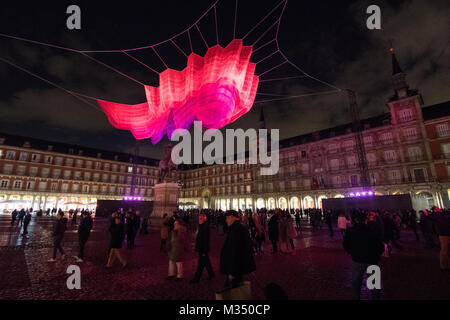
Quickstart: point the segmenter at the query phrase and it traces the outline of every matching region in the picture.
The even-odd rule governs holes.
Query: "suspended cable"
[[[152,49],[164,65],[166,68],[167,70],[168,68],[168,67],[164,60],[162,59],[156,50],[155,47],[152,47]]]
[[[290,99],[294,99],[303,97],[312,96],[330,94],[335,93],[339,93],[342,91],[340,90],[332,90],[330,91],[318,92],[314,93],[298,95],[290,96],[281,98],[267,99],[268,100],[255,101],[254,104],[260,103],[264,103],[268,102],[284,100]]]
[[[171,41],[176,48],[182,53],[183,53],[184,56],[187,57],[187,54],[175,43],[172,39]]]
[[[131,80],[144,86],[145,85],[141,82],[122,72],[115,68],[92,57],[85,53],[81,52],[81,54],[98,63],[122,75]]]
[[[203,36],[203,35],[200,30],[197,24],[195,26],[197,29],[201,37],[202,38],[204,43],[207,48],[209,48],[209,47],[204,37]]]
[[[282,0],[279,4],[277,4],[275,8],[274,8],[261,20],[249,31],[245,35],[245,36],[241,38],[244,39],[255,29],[266,19],[283,3],[284,3],[288,2],[286,0]]]
[[[217,44],[219,44],[218,29],[217,15],[216,10],[216,6],[214,6],[215,23],[216,31],[216,40]]]
[[[123,53],[132,59],[144,66],[155,73],[159,75],[159,72],[158,72],[141,61],[128,53],[129,52],[123,51]]]
[[[268,70],[258,75],[258,77],[260,77],[269,72],[285,64],[286,63],[288,62],[286,61],[285,61],[281,63],[272,68],[271,68]]]

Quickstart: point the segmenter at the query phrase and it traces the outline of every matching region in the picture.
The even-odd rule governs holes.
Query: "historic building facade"
[[[130,155],[108,153],[79,147],[2,134],[0,138],[0,212],[14,208],[22,208],[46,209],[61,208],[65,210],[79,208],[95,209],[97,199],[121,199],[126,195],[142,196],[144,200],[152,199],[152,186],[157,182],[157,160],[140,158],[135,162]]]
[[[279,141],[280,170],[274,176],[261,176],[259,166],[247,163],[202,166],[186,168],[172,174],[172,178],[180,182],[179,206],[184,208],[191,207],[223,209],[270,208],[320,208],[323,198],[346,197],[354,193],[368,191],[362,189],[355,135],[350,124],[332,128]],[[145,200],[153,200],[152,186],[157,183],[158,169],[158,160],[144,158],[132,159],[132,155],[120,154],[14,136],[0,135],[0,212],[13,208],[28,207],[47,209],[95,208],[97,199],[121,199],[127,195],[139,195]],[[450,101],[425,108],[419,91],[410,89],[394,54],[392,52],[394,95],[387,103],[390,112],[362,121],[362,133],[369,173],[370,190],[379,195],[398,194],[410,194],[415,208],[421,209],[436,205],[449,208],[450,170]],[[260,127],[265,128],[264,116],[261,112]]]
[[[274,208],[320,208],[322,199],[334,197],[346,197],[353,193],[367,191],[361,189],[361,183],[355,135],[352,131],[352,126],[350,124],[280,141],[280,168],[278,174],[271,176],[260,176],[259,166],[246,164],[239,165],[228,164],[209,166],[195,169],[182,173],[183,188],[179,199],[187,204],[219,209]],[[415,208],[421,209],[436,205],[449,208],[450,168],[450,102],[423,108],[423,100],[418,91],[409,89],[405,76],[392,52],[393,79],[395,94],[387,103],[390,112],[379,116],[362,121],[363,130],[362,134],[369,171],[370,189],[378,195],[401,194],[410,194]],[[264,118],[262,114],[260,121],[264,127]]]

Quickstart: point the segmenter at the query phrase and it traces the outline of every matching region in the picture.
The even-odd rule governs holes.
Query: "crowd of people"
[[[230,210],[226,211],[206,209],[177,210],[171,215],[165,214],[161,220],[159,252],[168,256],[168,279],[179,281],[184,280],[183,263],[186,258],[186,253],[192,246],[198,255],[197,268],[190,282],[198,284],[205,268],[210,280],[216,276],[209,257],[211,246],[210,230],[214,227],[219,235],[226,236],[221,250],[219,270],[225,277],[225,286],[237,287],[242,281],[244,276],[256,270],[255,257],[264,252],[263,242],[269,240],[272,254],[284,253],[296,255],[295,239],[302,235],[302,224],[310,223],[312,232],[318,232],[326,224],[330,237],[334,237],[334,224],[338,228],[343,239],[343,248],[352,258],[352,279],[353,297],[359,300],[361,284],[368,265],[378,265],[382,256],[391,256],[393,246],[396,250],[403,250],[401,239],[402,230],[409,229],[413,232],[417,241],[422,241],[426,248],[440,248],[440,268],[444,271],[449,271],[450,212],[435,207],[430,210],[416,211],[363,210],[337,211],[313,209],[297,210],[266,209],[250,210]],[[134,249],[136,234],[148,234],[148,218],[143,218],[140,211],[121,209],[111,214],[108,228],[109,238],[109,246],[106,268],[112,267],[116,259],[126,268],[128,262],[121,249],[125,242],[128,249]],[[55,217],[53,232],[53,255],[49,261],[55,262],[58,251],[63,257],[65,253],[61,245],[69,220],[78,227],[79,252],[75,258],[77,262],[84,262],[84,249],[93,226],[93,220],[89,211],[70,210],[67,215],[60,210],[52,212]],[[24,237],[31,219],[31,210],[20,209],[12,212],[11,225],[22,226]],[[377,299],[380,291],[372,290],[372,298]],[[423,235],[419,237],[419,229]]]

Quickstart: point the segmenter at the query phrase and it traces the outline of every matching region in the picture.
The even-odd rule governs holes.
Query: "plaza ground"
[[[34,217],[29,227],[29,236],[25,239],[19,234],[19,227],[10,227],[10,215],[0,215],[0,299],[156,299],[161,300],[184,299],[214,299],[216,290],[223,286],[224,278],[218,271],[220,249],[224,239],[224,235],[218,235],[215,228],[211,228],[211,260],[217,276],[212,280],[207,280],[206,269],[199,284],[189,284],[197,264],[197,254],[192,250],[194,236],[190,234],[191,241],[184,265],[185,280],[178,282],[166,280],[168,263],[167,255],[159,253],[159,230],[151,229],[148,235],[138,235],[135,249],[122,249],[129,260],[129,265],[123,270],[118,262],[110,271],[105,268],[108,246],[107,221],[99,218],[95,220],[94,228],[85,250],[86,261],[78,264],[81,268],[81,290],[69,290],[66,286],[66,270],[69,265],[76,264],[72,256],[77,254],[78,247],[76,227],[69,224],[63,244],[66,255],[65,259],[52,263],[47,262],[52,253],[51,236],[52,220],[48,217]],[[280,253],[272,255],[269,241],[265,242],[263,254],[255,257],[258,270],[251,276],[253,299],[264,299],[263,287],[271,282],[279,284],[291,299],[314,300],[351,299],[351,259],[342,248],[342,238],[338,231],[332,239],[325,226],[314,233],[307,222],[303,221],[302,233],[295,241],[297,251],[295,256]],[[422,242],[418,242],[410,231],[402,231],[402,251],[394,251],[391,257],[382,259],[381,266],[383,291],[381,299],[450,299],[450,274],[439,271],[439,254],[437,250],[425,249]],[[368,293],[363,289],[362,299],[368,299]]]

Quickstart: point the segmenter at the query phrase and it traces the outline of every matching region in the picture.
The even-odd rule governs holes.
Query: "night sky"
[[[436,1],[291,1],[287,5],[279,31],[280,48],[288,58],[307,73],[339,88],[350,88],[357,91],[363,118],[387,112],[386,101],[393,93],[391,82],[391,59],[389,51],[389,39],[393,39],[396,55],[411,87],[419,89],[427,106],[450,100],[450,57],[449,32],[450,2],[446,0]],[[83,1],[12,1],[2,3],[0,11],[0,33],[16,36],[80,50],[124,49],[149,45],[166,39],[186,29],[212,5],[214,1]],[[115,151],[133,152],[134,140],[131,133],[114,129],[108,122],[104,114],[64,92],[0,61],[0,132],[9,133]],[[112,101],[131,104],[143,102],[145,98],[143,87],[79,54],[0,37],[0,56],[70,90]],[[263,105],[268,128],[279,128],[281,139],[349,122],[346,100],[342,93],[319,96],[255,104],[250,112],[228,126],[235,128],[257,127],[260,109]],[[279,1],[239,0],[236,36],[241,37],[272,9]],[[157,75],[121,53],[96,54],[92,56],[149,85],[157,85]],[[266,83],[257,92],[285,95],[293,95],[332,90],[327,86],[308,78]],[[219,43],[224,46],[232,39],[235,0],[220,0],[217,8]],[[157,48],[169,67],[180,69],[185,66],[186,58],[170,45]],[[82,30],[67,30],[66,25],[66,8],[72,4],[80,5],[82,14]],[[367,30],[366,25],[366,8],[372,4],[380,5],[382,15],[382,30]],[[216,44],[214,15],[210,13],[198,24],[209,45]],[[165,70],[162,64],[149,49],[132,53],[138,58],[159,71]],[[159,158],[166,139],[153,147],[148,139],[141,143],[141,155]],[[277,17],[278,10],[245,41],[247,45],[259,37]],[[257,74],[281,62],[279,54],[257,66]],[[197,33],[192,39],[195,53],[203,55],[206,49]],[[287,66],[269,75],[276,76],[300,75]],[[255,62],[273,51],[269,44],[251,59]],[[178,45],[189,53],[189,45],[185,38],[179,38]],[[258,44],[263,44],[274,37],[274,28]],[[258,95],[258,102],[270,96]]]

